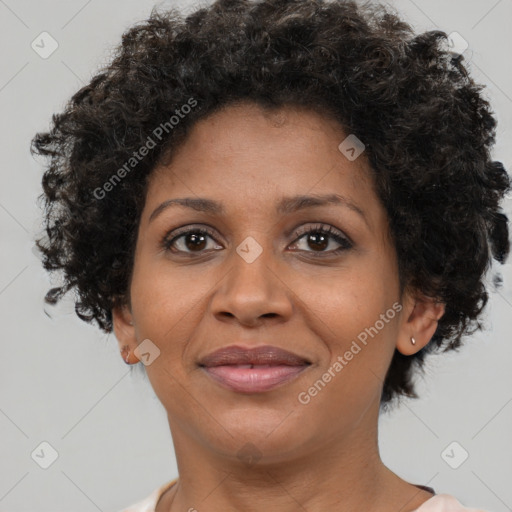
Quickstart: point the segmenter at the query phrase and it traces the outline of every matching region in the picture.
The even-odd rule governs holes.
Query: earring
[[[412,345],[415,345],[416,343],[416,341],[414,337],[411,337],[411,341]]]

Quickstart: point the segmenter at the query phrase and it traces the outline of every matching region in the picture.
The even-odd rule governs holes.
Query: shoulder
[[[457,499],[450,495],[446,494],[438,494],[429,499],[413,512],[489,512],[482,509],[468,508],[462,505]]]
[[[171,487],[178,479],[174,479],[168,482],[157,488],[148,496],[142,500],[130,506],[117,512],[155,512],[155,509],[158,502],[163,493]]]

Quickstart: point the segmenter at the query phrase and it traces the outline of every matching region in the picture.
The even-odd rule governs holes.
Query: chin
[[[273,414],[263,414],[257,410],[253,412],[244,411],[239,414],[231,415],[230,423],[224,422],[220,416],[218,421],[226,427],[226,431],[219,425],[214,434],[211,430],[203,433],[214,450],[218,450],[225,456],[231,458],[235,457],[241,460],[250,459],[255,462],[266,463],[276,463],[288,460],[292,453],[317,437],[314,431],[309,433],[303,422],[299,421],[297,415],[287,413]]]

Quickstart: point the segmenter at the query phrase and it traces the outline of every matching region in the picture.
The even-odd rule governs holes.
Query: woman
[[[147,21],[128,30],[113,61],[74,96],[48,132],[35,135],[32,151],[50,158],[43,181],[48,238],[38,242],[46,269],[63,273],[65,284],[48,292],[47,301],[53,303],[73,287],[78,292],[77,315],[116,335],[123,360],[130,365],[142,362],[155,392],[167,412],[180,478],[166,483],[128,511],[295,511],[299,510],[468,511],[456,498],[402,479],[383,464],[378,451],[378,414],[401,396],[415,397],[414,377],[429,353],[457,348],[475,327],[488,298],[483,276],[494,258],[503,264],[509,252],[508,221],[499,204],[511,184],[502,163],[490,160],[496,122],[479,89],[467,73],[460,56],[449,52],[443,32],[414,35],[410,27],[383,7],[358,6],[355,2],[308,0],[221,0],[184,18],[176,11],[153,13]]]

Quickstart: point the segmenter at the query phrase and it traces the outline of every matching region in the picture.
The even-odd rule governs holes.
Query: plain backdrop
[[[119,355],[116,339],[79,320],[74,313],[71,293],[57,308],[43,305],[43,296],[55,281],[47,276],[32,250],[34,235],[40,231],[41,213],[35,201],[40,192],[42,161],[35,161],[28,151],[34,133],[48,129],[52,113],[61,111],[68,98],[104,64],[126,28],[148,16],[152,7],[181,6],[184,11],[192,11],[197,2],[154,2],[147,0],[0,0],[1,63],[0,68],[1,155],[0,218],[1,247],[0,258],[1,371],[0,376],[0,511],[77,512],[114,512],[139,500],[178,474],[165,412],[141,370],[131,374]],[[417,384],[422,399],[404,401],[399,409],[380,418],[380,442],[382,457],[391,469],[409,482],[433,486],[438,493],[452,493],[464,504],[497,512],[512,511],[512,321],[512,264],[500,267],[505,286],[492,292],[485,318],[486,330],[475,334],[458,353],[431,358],[424,378]],[[459,33],[470,45],[464,53],[473,77],[487,86],[485,93],[492,104],[499,123],[494,158],[503,161],[510,173],[512,165],[512,76],[510,52],[512,45],[512,0],[398,0],[390,3],[419,31],[435,29]],[[45,31],[59,44],[52,55],[44,59],[31,45]],[[507,214],[512,215],[512,196],[505,203]]]

